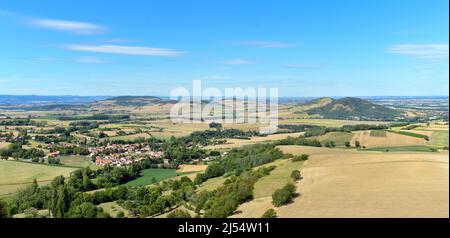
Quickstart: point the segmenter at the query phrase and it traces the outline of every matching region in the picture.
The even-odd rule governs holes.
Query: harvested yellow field
[[[208,166],[209,165],[180,165],[179,169],[176,171],[179,172],[183,173],[188,172],[194,172],[205,171]]]
[[[319,126],[336,127],[341,127],[344,125],[351,125],[366,124],[373,125],[386,124],[389,122],[375,121],[369,121],[347,120],[325,119],[287,119],[285,120],[281,120],[280,119],[279,124],[300,124],[315,125]]]
[[[211,146],[207,146],[206,149],[224,149],[240,147],[245,145],[256,144],[254,143],[273,141],[278,140],[285,139],[289,137],[298,137],[304,134],[304,132],[300,132],[296,133],[285,133],[275,134],[264,136],[260,136],[252,137],[248,140],[244,139],[227,139],[227,143],[225,144]]]
[[[426,145],[426,141],[422,138],[418,138],[399,134],[390,132],[386,132],[386,137],[379,137],[370,135],[370,131],[358,131],[353,133],[354,135],[351,141],[351,145],[355,145],[356,140],[360,142],[361,146],[364,146],[368,148],[380,147],[384,147],[389,146],[389,147],[400,146],[413,146]]]
[[[281,146],[282,151],[296,154],[303,153],[310,153],[310,158],[302,171],[303,180],[297,183],[297,190],[301,195],[293,200],[295,202],[275,209],[279,217],[445,217],[449,218],[449,152],[435,153],[391,153],[363,152],[351,150],[339,149],[315,148],[299,146]]]

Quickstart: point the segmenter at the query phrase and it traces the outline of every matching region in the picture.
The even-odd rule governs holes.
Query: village
[[[114,166],[123,166],[131,164],[131,163],[141,161],[145,159],[149,159],[162,158],[164,152],[152,150],[151,146],[138,143],[134,144],[124,144],[126,145],[109,144],[105,146],[99,147],[95,147],[89,148],[90,154],[89,156],[94,160],[96,165],[103,166],[107,165]]]

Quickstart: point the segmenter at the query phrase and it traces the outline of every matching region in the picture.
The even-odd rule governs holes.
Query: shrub
[[[293,172],[292,170],[291,177],[293,180],[295,182],[301,179],[302,179],[301,174],[299,170],[294,170]]]
[[[277,216],[277,215],[274,209],[270,209],[268,210],[263,214],[261,218],[276,218]]]
[[[294,156],[294,158],[292,160],[293,162],[304,161],[308,160],[309,156],[310,155],[304,154],[303,154],[299,156]]]
[[[167,215],[167,218],[191,218],[191,215],[186,211],[179,209],[177,210],[176,210],[172,212]]]
[[[289,183],[282,188],[275,191],[272,195],[272,199],[273,199],[272,203],[277,207],[287,204],[291,202],[293,197],[294,197],[296,188],[294,187],[296,186],[291,183]]]

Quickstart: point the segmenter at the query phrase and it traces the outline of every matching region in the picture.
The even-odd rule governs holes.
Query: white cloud
[[[58,61],[61,59],[49,57],[36,57],[34,58],[33,59],[33,60],[40,61]]]
[[[245,44],[246,44],[262,48],[290,48],[295,47],[295,45],[290,43],[283,42],[265,41],[246,41]]]
[[[34,57],[36,58],[31,58],[36,61],[56,62],[68,62],[87,63],[104,63],[106,62],[97,57],[81,57],[73,59],[62,58],[44,57]]]
[[[106,62],[96,57],[82,57],[74,60],[76,61],[74,62],[85,63],[104,63]]]
[[[229,60],[225,62],[225,64],[230,65],[238,65],[251,64],[255,62],[249,60],[243,59],[231,59],[233,60]]]
[[[65,45],[62,47],[69,50],[78,51],[88,52],[103,53],[115,54],[128,55],[153,56],[157,56],[174,57],[183,55],[185,52],[180,51],[172,49],[159,48],[155,48],[140,46],[133,46],[111,45],[78,45]]]
[[[30,20],[31,24],[36,26],[50,29],[70,32],[80,34],[98,34],[107,31],[105,27],[95,24],[87,22],[71,21],[52,19],[35,18]]]
[[[397,45],[393,45],[387,48],[386,51],[388,53],[398,54],[416,57],[426,59],[445,59],[449,57],[449,44],[399,44]]]

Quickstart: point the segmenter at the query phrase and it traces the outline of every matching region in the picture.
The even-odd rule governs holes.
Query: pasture
[[[61,156],[57,158],[59,158],[62,165],[67,166],[73,167],[84,168],[90,166],[90,164],[87,157],[81,156]]]
[[[47,184],[54,178],[57,176],[62,175],[66,177],[70,175],[70,173],[77,168],[64,167],[60,166],[53,166],[41,164],[28,163],[24,162],[0,160],[0,197],[3,196],[9,195],[15,192],[19,189],[24,187],[32,183],[35,178],[40,185]]]
[[[344,146],[345,144],[345,142],[349,142],[352,140],[353,136],[353,134],[352,133],[344,132],[329,132],[329,133],[317,137],[316,139],[320,141],[321,142],[332,141],[334,142],[336,146]]]

